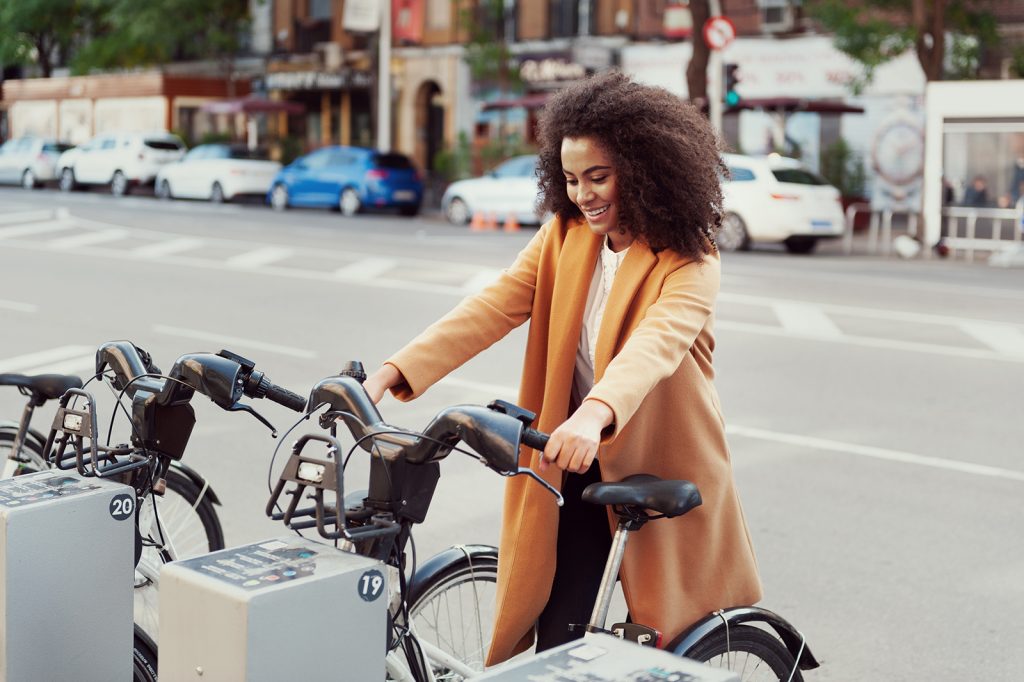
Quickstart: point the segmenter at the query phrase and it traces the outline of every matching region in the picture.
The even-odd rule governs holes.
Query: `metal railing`
[[[1024,233],[1024,199],[1014,208],[946,207],[942,209],[942,235],[943,241],[955,257],[957,251],[962,251],[967,260],[973,259],[975,251],[1001,252],[1020,249],[1022,245],[1022,233]]]
[[[874,212],[868,203],[857,202],[849,205],[845,212],[845,229],[843,237],[843,250],[846,255],[853,252],[853,240],[854,226],[857,215],[864,212],[870,213],[867,243],[867,251],[872,254],[879,253],[886,256],[891,255],[893,240],[893,218],[899,216],[905,216],[907,234],[915,239],[918,235],[919,213],[910,211],[895,211],[888,209]],[[923,252],[927,258],[928,250],[924,248]]]

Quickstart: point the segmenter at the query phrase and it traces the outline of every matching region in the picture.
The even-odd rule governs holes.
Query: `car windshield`
[[[177,141],[171,140],[148,139],[143,143],[150,148],[160,150],[177,151],[181,149],[181,145]]]
[[[49,143],[44,145],[44,151],[51,152],[61,153],[73,147],[73,145],[61,143]]]
[[[245,147],[231,147],[227,156],[227,157],[232,159],[253,160],[268,160],[268,154],[266,150],[262,149],[249,149]]]
[[[536,157],[532,156],[526,156],[510,159],[506,161],[493,170],[494,177],[532,177],[535,173],[536,161]]]
[[[772,173],[779,182],[792,184],[811,185],[828,185],[827,181],[806,169],[800,168],[777,168],[772,170]]]
[[[391,153],[386,154],[379,154],[375,156],[374,161],[375,165],[380,168],[385,168],[401,170],[408,170],[413,168],[411,161],[407,156],[401,154]]]

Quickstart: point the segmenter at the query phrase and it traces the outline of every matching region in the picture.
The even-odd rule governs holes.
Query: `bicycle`
[[[48,455],[48,465],[64,470],[76,469],[80,475],[111,478],[132,486],[136,494],[136,574],[135,681],[148,682],[156,679],[157,648],[150,630],[141,624],[155,624],[160,565],[181,557],[156,506],[154,491],[184,454],[195,420],[190,401],[197,391],[227,411],[247,411],[277,434],[272,425],[248,405],[238,401],[244,396],[269,399],[299,412],[304,408],[305,399],[272,383],[251,361],[223,349],[219,354],[195,353],[181,356],[166,375],[158,372],[145,352],[126,340],[102,344],[97,351],[96,377],[109,376],[111,386],[118,392],[117,403],[131,419],[131,443],[112,446],[100,445],[95,398],[70,379],[52,382],[46,391],[46,381],[33,384],[49,400],[60,386],[66,389],[61,396],[52,427],[41,450]],[[120,401],[126,395],[130,400],[130,412]],[[140,591],[144,595],[139,616]]]
[[[497,580],[497,551],[491,547],[453,548],[432,559],[422,576],[412,566],[412,577],[406,582],[406,548],[414,524],[424,521],[439,474],[439,461],[455,450],[474,457],[502,476],[529,475],[551,492],[561,505],[561,494],[528,467],[519,467],[520,445],[543,451],[548,436],[530,428],[536,415],[502,400],[486,406],[462,405],[443,409],[421,433],[387,425],[360,384],[365,375],[357,362],[340,374],[320,381],[310,394],[308,415],[326,406],[318,421],[331,436],[305,435],[296,443],[268,503],[266,513],[297,532],[314,526],[323,538],[335,541],[344,549],[382,560],[398,580],[401,600],[391,613],[393,631],[386,666],[389,679],[399,682],[471,679],[481,672],[490,636],[479,610],[487,603],[479,598],[481,590],[488,590]],[[720,610],[707,616],[662,648],[681,656],[741,673],[744,680],[766,679],[793,682],[803,680],[800,671],[820,666],[800,633],[782,617],[763,608],[745,606]],[[629,534],[652,520],[681,516],[702,503],[698,489],[691,482],[662,480],[650,475],[634,475],[623,481],[594,483],[584,491],[583,500],[612,507],[619,521],[590,623],[581,627],[588,632],[605,632],[649,646],[660,646],[660,632],[637,623],[617,623],[605,628],[611,597]],[[349,457],[359,446],[371,454],[367,494],[344,496],[344,469]],[[468,584],[470,595],[443,625],[417,616],[447,613],[437,602],[451,589],[462,591]],[[356,440],[343,461],[335,427],[340,419]],[[302,454],[305,447],[316,440],[329,446],[325,460]],[[313,507],[298,508],[307,488],[312,488]],[[470,627],[460,642],[454,637],[457,624]],[[283,494],[291,497],[286,510],[277,506]],[[456,447],[461,440],[471,451]],[[334,500],[324,499],[332,491]]]

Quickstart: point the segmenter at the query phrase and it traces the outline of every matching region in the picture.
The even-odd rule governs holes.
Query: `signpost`
[[[705,23],[702,30],[703,38],[710,51],[708,67],[708,92],[709,116],[713,129],[721,135],[722,127],[723,103],[722,80],[723,75],[721,50],[730,44],[736,35],[735,25],[727,18],[721,15],[719,0],[711,0],[711,16]]]

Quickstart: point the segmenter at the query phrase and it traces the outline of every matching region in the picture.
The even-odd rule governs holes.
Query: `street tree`
[[[707,105],[707,70],[711,51],[703,39],[702,29],[710,16],[709,0],[690,0],[689,5],[692,18],[692,55],[686,71],[686,75],[689,97],[692,103],[699,108]]]
[[[972,78],[976,76],[982,50],[998,42],[995,18],[975,0],[863,0],[857,3],[849,3],[844,0],[814,0],[807,5],[810,15],[820,21],[826,30],[833,33],[835,46],[863,66],[864,76],[853,83],[854,91],[859,91],[871,81],[875,69],[910,49],[914,50],[926,78],[930,81],[948,78]],[[947,55],[947,34],[950,42]]]
[[[50,77],[54,69],[66,65],[76,43],[76,37],[87,31],[96,15],[96,4],[80,0],[9,0],[0,3],[0,64],[19,65],[37,65],[43,77]]]

